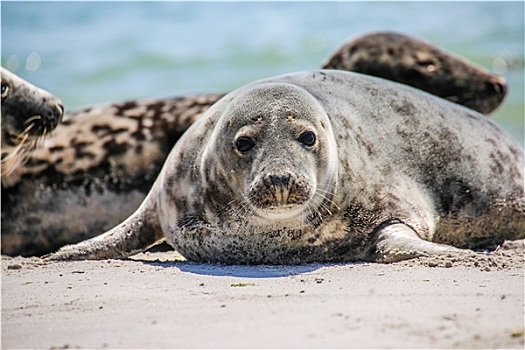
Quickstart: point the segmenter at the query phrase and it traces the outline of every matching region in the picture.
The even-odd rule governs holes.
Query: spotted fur
[[[35,151],[24,166],[18,167],[7,177],[2,178],[2,254],[40,255],[71,242],[83,240],[110,228],[133,212],[145,197],[161,168],[168,153],[184,131],[210,106],[223,95],[210,94],[153,100],[132,101],[94,107],[67,113],[56,133],[45,141],[44,147]]]
[[[95,259],[125,257],[154,245],[163,238],[185,257],[195,261],[243,264],[286,264],[367,260],[385,262],[432,254],[443,254],[459,248],[479,248],[501,243],[505,239],[525,239],[524,153],[519,143],[483,115],[403,85],[354,73],[321,70],[280,76],[253,83],[226,95],[193,124],[172,150],[154,186],[138,210],[120,225],[102,235],[76,245],[63,247],[48,259]],[[265,178],[281,178],[285,175],[308,184],[294,189],[281,180],[272,184],[299,196],[299,201],[267,201],[251,194],[251,189],[266,186]],[[306,147],[300,140],[305,129],[317,135],[317,142]],[[254,141],[251,149],[236,146],[240,136]]]

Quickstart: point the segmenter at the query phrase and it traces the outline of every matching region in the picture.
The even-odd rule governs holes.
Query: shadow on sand
[[[215,276],[227,276],[249,278],[272,278],[285,277],[312,272],[321,268],[336,265],[332,264],[316,264],[294,265],[228,265],[214,264],[198,263],[183,261],[156,261],[138,260],[147,265],[165,268],[176,268],[184,272],[200,275]]]

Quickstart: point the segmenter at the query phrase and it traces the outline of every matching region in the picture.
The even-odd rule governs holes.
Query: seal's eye
[[[307,132],[304,132],[299,136],[298,141],[302,143],[303,145],[308,146],[312,146],[314,145],[316,141],[316,137],[314,133],[310,131],[305,131]]]
[[[6,96],[9,89],[9,87],[5,84],[2,83],[1,86],[1,97],[5,97]]]
[[[241,152],[246,152],[253,148],[255,145],[255,143],[252,138],[245,136],[241,136],[235,141],[235,145],[237,149]]]

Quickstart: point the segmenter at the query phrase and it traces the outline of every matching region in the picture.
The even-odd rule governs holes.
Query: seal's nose
[[[276,186],[280,186],[287,187],[289,183],[290,178],[290,174],[286,174],[281,176],[271,175],[269,176],[272,183]]]
[[[62,117],[64,113],[64,108],[61,102],[57,103],[57,108],[59,111],[59,113]]]
[[[58,123],[60,123],[63,117],[64,113],[64,109],[63,105],[60,100],[56,105],[57,113],[58,118],[57,116]]]
[[[49,101],[49,107],[45,108],[42,114],[43,119],[41,123],[42,127],[44,127],[49,130],[56,128],[61,121],[64,113],[64,108],[62,104],[61,100],[57,99],[55,101]],[[50,103],[54,102],[56,103]]]
[[[46,119],[48,123],[48,125],[52,127],[50,128],[55,128],[60,122],[62,120],[63,112],[63,107],[61,104],[57,104],[51,108],[46,114]]]
[[[507,83],[504,78],[496,78],[498,79],[494,79],[487,84],[490,84],[490,88],[498,94],[505,96],[508,90]]]

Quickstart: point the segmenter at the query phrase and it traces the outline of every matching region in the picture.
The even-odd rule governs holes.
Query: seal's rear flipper
[[[376,233],[375,244],[376,251],[375,256],[375,261],[388,263],[424,256],[444,254],[453,251],[463,251],[454,247],[434,243],[421,239],[414,230],[407,225],[402,223],[395,223],[382,228]]]
[[[159,222],[156,207],[156,191],[152,189],[137,211],[122,223],[107,232],[93,238],[74,245],[68,245],[60,248],[57,252],[41,257],[46,260],[93,260],[115,258],[124,258],[138,253],[147,249],[163,240],[164,235]]]

